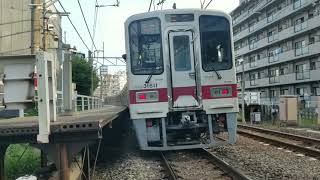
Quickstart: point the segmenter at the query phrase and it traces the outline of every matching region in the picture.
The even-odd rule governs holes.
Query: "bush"
[[[8,180],[12,180],[25,175],[32,174],[34,171],[40,167],[40,150],[37,149],[32,147],[27,144],[18,144],[14,145],[10,145],[7,150],[5,158],[5,165],[6,179]]]

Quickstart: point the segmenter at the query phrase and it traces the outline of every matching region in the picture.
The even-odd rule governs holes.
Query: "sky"
[[[125,52],[124,23],[127,18],[131,15],[148,11],[150,0],[120,0],[120,7],[103,7],[98,9],[98,15],[97,26],[94,39],[97,49],[102,49],[103,41],[105,45],[105,56],[112,56],[121,57]],[[71,12],[69,16],[90,49],[92,48],[92,42],[91,40],[83,19],[81,13],[77,0],[60,0],[67,12]],[[76,46],[78,51],[87,54],[87,48],[82,43],[66,17],[62,17],[62,27],[63,31],[66,31],[66,43]],[[228,13],[238,6],[240,0],[213,0],[208,9],[212,9],[221,10]],[[89,28],[92,34],[93,27],[95,3],[95,0],[80,0]],[[185,8],[200,8],[200,0],[166,0],[163,6],[163,9],[171,9],[174,2],[176,3],[178,9]],[[103,5],[108,5],[115,4],[116,0],[98,0],[98,4]],[[58,3],[55,3],[59,10],[61,10]],[[211,0],[205,0],[208,2]]]

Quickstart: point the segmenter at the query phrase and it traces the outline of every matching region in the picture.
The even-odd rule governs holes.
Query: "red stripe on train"
[[[177,100],[179,96],[187,95],[191,96],[190,95],[196,98],[196,87],[194,86],[190,86],[192,87],[174,87],[173,90],[173,100],[175,101]]]
[[[236,98],[237,96],[237,85],[235,84],[225,84],[221,85],[216,85],[202,86],[202,99],[212,99],[231,98]],[[136,93],[138,92],[151,91],[158,91],[159,95],[159,101],[157,102],[168,102],[168,92],[167,88],[160,88],[158,89],[150,89],[134,90],[130,90],[129,92],[129,96],[130,104],[138,104],[140,103],[136,101]],[[196,87],[192,86],[190,87],[177,87],[173,88],[173,92],[174,102],[179,96],[186,95],[191,95],[196,98],[196,92],[195,94]],[[232,87],[232,94],[231,96],[221,97],[212,97],[211,94],[211,88],[218,87],[226,87],[224,86],[228,86]],[[140,102],[143,103],[149,103],[147,102]],[[155,102],[148,102],[151,103],[157,103]]]

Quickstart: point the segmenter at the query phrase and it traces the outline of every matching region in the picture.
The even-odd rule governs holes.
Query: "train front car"
[[[125,24],[126,30],[126,41],[129,99],[130,114],[141,150],[175,150],[219,146],[235,142],[236,130],[236,114],[238,110],[237,95],[231,26],[231,18],[227,14],[217,11],[186,9],[184,10],[171,10],[157,11],[134,15],[128,18]]]

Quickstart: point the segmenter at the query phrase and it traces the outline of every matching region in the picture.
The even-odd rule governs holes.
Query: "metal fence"
[[[73,99],[73,111],[76,112],[84,111],[89,110],[97,109],[102,107],[103,106],[103,102],[101,98],[91,96],[79,95],[75,93]],[[63,101],[63,95],[61,91],[58,91],[57,94],[57,100],[56,105],[57,103],[56,109],[57,107],[57,113],[60,114],[64,112]]]
[[[313,97],[307,97],[309,98],[301,97],[297,97],[297,105],[292,105],[288,108],[287,113],[293,114],[291,115],[296,117],[296,124],[302,127],[320,127],[320,98],[319,96],[315,96]],[[247,117],[250,118],[250,114],[252,111],[261,113],[261,121],[265,122],[269,122],[276,123],[283,121],[280,118],[281,109],[280,106],[282,106],[281,103],[280,98],[261,98],[260,101],[261,102],[259,106],[255,106],[254,108],[247,111]]]

